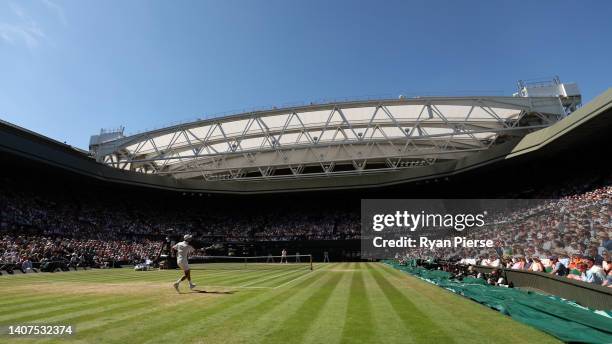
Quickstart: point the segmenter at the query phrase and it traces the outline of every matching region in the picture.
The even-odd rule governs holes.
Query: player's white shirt
[[[177,261],[179,264],[182,263],[187,263],[188,261],[188,256],[192,253],[194,249],[188,242],[183,241],[178,243],[173,247],[177,250]]]

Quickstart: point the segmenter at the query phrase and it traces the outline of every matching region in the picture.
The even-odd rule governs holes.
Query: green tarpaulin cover
[[[387,264],[458,294],[462,295],[501,312],[516,320],[544,331],[566,342],[589,343],[612,343],[612,318],[599,314],[592,310],[577,305],[557,297],[549,296],[517,289],[491,286],[481,279],[471,278],[465,278],[461,281],[452,279],[450,273],[439,270],[428,270],[421,267],[407,266],[400,265],[393,261],[386,261]]]

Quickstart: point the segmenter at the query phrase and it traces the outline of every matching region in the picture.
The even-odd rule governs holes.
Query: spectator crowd
[[[313,209],[287,210],[282,208],[275,212],[248,211],[222,207],[201,210],[194,206],[187,208],[178,206],[163,208],[158,204],[151,206],[151,202],[137,203],[134,198],[126,200],[105,198],[85,193],[70,194],[30,191],[12,180],[0,179],[0,272],[31,268],[38,271],[45,262],[60,262],[58,268],[99,267],[113,266],[116,262],[135,264],[156,258],[160,251],[163,240],[170,231],[177,233],[192,233],[196,239],[208,242],[242,242],[317,240],[335,240],[358,239],[360,231],[359,214],[355,212],[337,211],[322,212]]]
[[[252,209],[222,206],[206,208],[174,206],[163,207],[150,201],[139,203],[132,199],[122,200],[83,193],[76,196],[69,194],[32,191],[8,180],[0,180],[0,271],[52,269],[59,262],[57,268],[102,267],[111,266],[118,262],[134,264],[156,258],[168,230],[193,233],[197,239],[213,242],[260,242],[314,240],[347,240],[360,238],[360,218],[358,209],[319,207],[285,207],[281,204],[264,208],[254,205]],[[551,198],[531,207],[507,213],[497,214],[494,220],[478,230],[462,232],[469,239],[492,239],[495,243],[495,248],[469,248],[411,249],[398,259],[413,258],[451,260],[466,264],[544,272],[606,286],[612,286],[612,204],[612,179],[608,178],[597,185],[572,185],[556,190],[559,194],[537,195]]]
[[[473,239],[491,239],[496,245],[492,248],[457,248],[413,249],[395,257],[401,260],[416,258],[421,259],[434,259],[446,261],[456,261],[464,265],[476,265],[548,273],[603,286],[612,287],[612,189],[611,182],[588,191],[566,195],[557,199],[543,200],[531,208],[516,210],[499,217],[479,230],[470,231],[467,237]]]

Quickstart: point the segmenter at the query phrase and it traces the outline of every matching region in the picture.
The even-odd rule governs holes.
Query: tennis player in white
[[[288,263],[287,258],[287,253],[286,249],[283,248],[282,252],[281,253],[281,258],[280,263],[283,263],[283,259],[285,263]]]
[[[188,280],[190,289],[196,288],[196,285],[191,282],[190,270],[188,262],[188,257],[195,249],[188,243],[192,240],[192,236],[188,234],[184,236],[184,241],[178,243],[171,248],[177,252],[177,263],[179,267],[183,270],[183,276],[173,284],[174,288],[179,292],[179,284],[186,279]]]

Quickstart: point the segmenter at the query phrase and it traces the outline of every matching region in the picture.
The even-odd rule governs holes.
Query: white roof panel
[[[308,150],[329,151],[339,155],[370,151],[376,147],[378,157],[388,154],[397,155],[396,145],[404,140],[410,149],[428,149],[428,156],[440,147],[431,147],[429,142],[448,142],[454,140],[467,146],[457,145],[457,149],[478,147],[484,149],[488,143],[485,139],[493,139],[502,132],[511,136],[515,129],[518,136],[525,132],[524,127],[513,125],[512,120],[529,111],[563,116],[557,99],[529,99],[513,97],[467,97],[447,98],[423,98],[322,104],[305,107],[246,113],[188,123],[101,143],[96,151],[98,160],[115,167],[151,173],[150,164],[154,164],[163,171],[171,170],[192,168],[187,162],[193,160],[193,154],[198,155],[197,160],[209,159],[207,164],[212,165],[211,155],[226,155],[225,159],[215,159],[214,166],[222,164],[230,158],[234,165],[252,172],[257,166],[258,157],[265,154],[277,154],[265,161],[279,160],[277,151],[283,150],[293,164],[309,157]],[[243,151],[259,151],[252,155],[227,153],[239,153]],[[362,160],[363,156],[354,156],[343,160]],[[534,127],[542,127],[550,123],[527,124]],[[377,140],[375,145],[370,144],[369,140]],[[277,139],[279,144],[270,144]],[[459,134],[455,128],[461,128]],[[317,138],[315,143],[310,138]],[[341,146],[345,148],[333,150]]]

